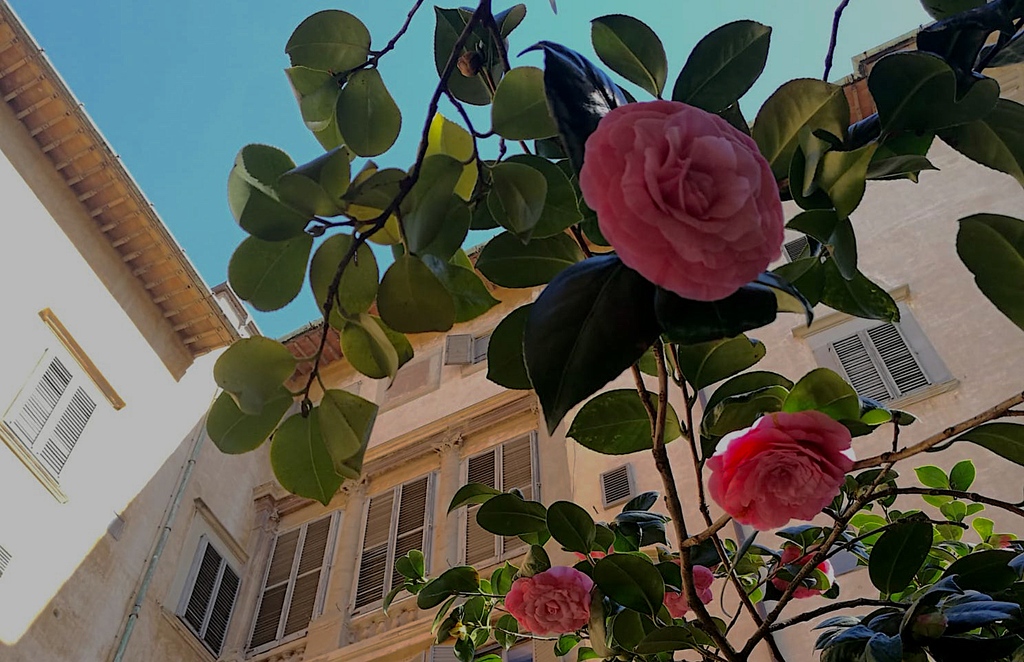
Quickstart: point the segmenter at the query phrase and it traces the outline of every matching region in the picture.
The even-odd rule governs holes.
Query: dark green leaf
[[[658,570],[649,560],[630,554],[612,554],[598,561],[593,570],[593,578],[598,588],[616,602],[630,609],[652,616],[656,615],[662,606],[664,595],[664,582]]]
[[[750,339],[743,335],[732,338],[693,345],[679,345],[677,353],[679,368],[684,378],[697,390],[701,389],[743,371],[752,366],[765,356],[766,350],[764,344],[759,341]]]
[[[474,592],[479,590],[479,576],[474,568],[467,566],[458,566],[448,570],[426,584],[417,595],[417,606],[421,609],[429,609],[439,605],[455,593]]]
[[[492,187],[487,197],[488,209],[496,221],[523,241],[529,240],[533,230],[540,219],[547,194],[547,180],[542,173],[523,163],[503,162],[491,169]]]
[[[579,644],[580,640],[578,636],[571,634],[561,635],[555,644],[554,649],[554,654],[557,656],[565,656]]]
[[[770,386],[781,386],[785,389],[791,389],[794,384],[790,379],[776,373],[763,371],[754,371],[731,378],[716,389],[707,402],[705,409],[710,410],[727,397],[749,393],[758,389]]]
[[[399,367],[399,358],[396,350],[387,336],[372,316],[363,313],[347,319],[341,331],[340,338],[342,352],[348,362],[359,372],[373,379],[393,379]]]
[[[319,408],[315,408],[305,417],[297,413],[285,420],[275,433],[272,441],[270,458],[274,474],[281,486],[293,494],[317,500],[324,505],[328,504],[345,479],[335,472],[332,459],[321,435]]]
[[[242,242],[231,257],[228,268],[228,279],[232,288],[239,297],[247,301],[257,310],[266,311],[276,310],[283,307],[297,296],[304,281],[306,266],[314,239],[305,233],[291,239],[279,242],[268,242],[255,237],[249,237]]]
[[[224,392],[219,395],[212,406],[206,420],[206,429],[210,438],[221,452],[229,454],[239,454],[248,452],[257,448],[268,438],[293,402],[293,396],[281,385],[277,397],[268,400],[259,415],[253,416],[243,414],[229,393]]]
[[[544,572],[551,568],[551,561],[541,545],[532,544],[519,569],[519,575],[523,577],[531,577],[539,573]]]
[[[471,12],[457,9],[443,9],[435,6],[436,25],[434,36],[434,56],[437,75],[442,73],[455,44],[466,25]],[[471,77],[465,77],[456,69],[448,81],[448,88],[459,100],[476,105],[487,105],[491,99],[491,93],[482,75]],[[499,83],[503,70],[492,41],[482,28],[477,28],[463,52],[456,54],[456,58],[469,50],[485,53],[485,68],[494,82]],[[509,27],[514,27],[515,20],[510,20]]]
[[[1009,564],[1018,555],[1017,551],[1002,549],[991,549],[975,552],[957,560],[950,564],[943,574],[943,577],[954,577],[957,584],[962,590],[972,590],[992,593],[1006,589],[1017,580],[1017,572]]]
[[[281,398],[280,388],[295,370],[296,360],[288,349],[282,343],[260,336],[238,340],[218,358],[214,367],[214,377],[218,386],[230,394],[243,414],[254,416],[261,415],[266,404]]]
[[[629,610],[623,610],[614,616],[611,622],[612,639],[616,645],[627,650],[632,650],[643,638],[645,634],[644,628],[645,620],[650,623],[650,619],[645,619],[640,613]]]
[[[671,625],[653,631],[644,638],[636,647],[636,653],[648,655],[688,649],[695,649],[699,647],[691,629],[683,626]]]
[[[870,180],[882,180],[902,178],[906,176],[916,182],[918,173],[925,170],[938,170],[925,156],[912,154],[895,156],[879,159],[876,151],[876,156],[868,167],[866,178]]]
[[[783,405],[783,412],[795,412],[813,410],[822,412],[836,420],[852,419],[856,421],[860,416],[860,400],[855,390],[836,373],[826,368],[818,368],[808,373],[792,388]]]
[[[834,210],[814,210],[800,213],[789,221],[787,227],[805,233],[825,246],[832,256],[836,266],[844,278],[852,278],[856,274],[857,262],[857,254],[856,241],[851,222],[848,218],[841,220]]]
[[[234,217],[242,229],[254,236],[266,241],[283,241],[301,234],[311,217],[281,203],[273,187],[280,175],[294,167],[294,162],[284,153],[271,147],[262,145],[249,145],[240,150],[228,178],[228,203]]]
[[[587,402],[574,418],[567,435],[585,447],[605,455],[621,455],[652,449],[651,421],[636,389],[620,389],[603,392]],[[669,442],[681,436],[677,413],[668,404],[664,441]],[[657,396],[652,394],[652,401]]]
[[[660,97],[667,78],[667,60],[663,45],[652,29],[642,22],[630,16],[618,14],[605,16],[593,20],[591,37],[595,52],[604,63],[628,80],[638,85],[656,97]]]
[[[371,249],[364,244],[358,250],[346,266],[339,283],[337,299],[334,304],[330,324],[336,328],[342,328],[344,324],[343,314],[356,315],[369,309],[377,295],[379,274],[376,259]],[[352,248],[353,240],[350,235],[338,234],[330,237],[322,243],[315,253],[310,265],[309,276],[310,284],[318,307],[322,312],[331,283],[344,257]]]
[[[547,519],[547,528],[553,538],[569,551],[587,554],[592,550],[596,536],[596,528],[593,518],[581,507],[571,502],[565,501],[558,501],[548,506]]]
[[[543,239],[535,238],[525,245],[511,233],[501,233],[486,244],[475,265],[489,280],[499,286],[511,288],[532,287],[545,284],[565,269],[583,260],[584,256],[575,241],[564,233]]]
[[[395,566],[396,570],[405,577],[411,579],[420,579],[424,577],[425,569],[425,559],[423,553],[418,550],[412,550],[405,556],[396,559]]]
[[[517,390],[528,390],[532,389],[526,367],[523,349],[523,343],[526,322],[528,318],[531,303],[510,312],[493,330],[488,343],[487,362],[487,376],[489,380],[506,388]]]
[[[528,373],[542,405],[549,431],[553,431],[571,408],[629,368],[657,338],[660,332],[653,308],[654,286],[624,265],[614,255],[587,259],[572,266],[555,277],[532,306],[526,326],[524,345]]]
[[[482,504],[477,512],[477,520],[481,527],[494,534],[506,536],[516,536],[526,533],[542,532],[547,530],[546,516],[547,511],[543,504],[533,501],[526,501],[513,494],[507,493],[495,496]]]
[[[450,295],[455,307],[455,323],[467,322],[478,317],[497,305],[499,301],[492,296],[481,279],[473,270],[444,261],[431,255],[425,255],[423,261],[443,285]]]
[[[507,650],[513,646],[517,640],[518,624],[514,617],[509,614],[505,614],[498,619],[494,636],[497,643]]]
[[[446,331],[452,327],[457,316],[453,300],[442,283],[420,259],[405,254],[396,260],[386,272],[380,286],[377,302],[381,317],[390,328],[403,333],[418,333],[434,331]]]
[[[448,509],[449,514],[459,507],[469,504],[481,504],[498,495],[503,494],[501,491],[487,485],[479,483],[468,483],[460,488],[453,497]]]
[[[400,368],[414,357],[414,351],[410,342],[406,336],[389,328],[379,317],[371,316],[377,323],[384,332],[390,342],[395,349],[398,356],[398,367]]]
[[[872,549],[869,561],[869,574],[872,584],[885,595],[901,591],[908,586],[926,559],[931,548],[933,533],[933,527],[929,521],[904,521],[894,525],[883,533]]]
[[[357,155],[366,157],[379,155],[391,148],[399,134],[402,122],[401,112],[386,87],[376,67],[353,72],[337,99],[337,124],[347,147]]]
[[[467,204],[456,195],[449,197],[449,202],[440,231],[431,243],[421,248],[418,254],[422,256],[431,255],[445,261],[449,261],[458,254],[468,234],[471,224],[471,213]],[[472,267],[472,263],[458,265]]]
[[[899,321],[899,310],[894,300],[886,291],[857,271],[851,279],[844,278],[834,260],[827,260],[822,266],[824,277],[824,286],[822,291],[821,302],[836,310],[867,319],[875,319],[894,323]]]
[[[535,67],[524,66],[511,69],[502,79],[495,92],[491,107],[492,130],[497,134],[509,140],[527,140],[547,138],[557,134],[557,129],[547,105],[544,89],[544,75],[542,70]]]
[[[711,32],[695,46],[675,83],[672,96],[673,100],[683,102],[713,113],[719,113],[732,105],[746,93],[761,74],[766,64],[770,44],[771,28],[753,21],[743,20],[727,24]]]
[[[346,464],[346,460],[360,453],[364,453],[369,441],[378,410],[377,405],[365,399],[342,390],[326,390],[319,404],[319,413],[323,440],[333,461],[336,473],[345,476],[352,467]]]
[[[288,40],[285,49],[293,66],[301,66],[324,71],[342,72],[363,64],[367,59],[371,43],[370,33],[362,22],[351,14],[338,10],[326,10],[315,13],[307,18],[297,27]]]
[[[876,633],[869,640],[865,649],[865,662],[900,662],[904,659],[902,641],[899,635],[889,636],[883,633]]]
[[[840,219],[847,219],[860,203],[865,192],[867,171],[872,158],[877,148],[877,143],[872,143],[856,150],[847,152],[830,151],[823,155],[817,180],[834,204],[836,212]]]
[[[780,385],[768,386],[743,394],[726,397],[714,407],[707,410],[702,420],[701,431],[702,456],[706,459],[713,454],[721,437],[731,432],[749,427],[763,414],[780,411],[790,391]]]
[[[506,159],[506,161],[526,165],[541,173],[547,181],[547,191],[540,217],[531,235],[532,239],[561,236],[566,229],[582,220],[575,189],[564,171],[557,165],[546,159],[526,154],[519,154]]]
[[[402,203],[403,226],[409,250],[415,254],[422,254],[429,245],[436,240],[447,222],[455,188],[462,174],[463,164],[447,154],[435,154],[425,158],[421,168],[419,178]]]
[[[634,511],[647,511],[656,504],[660,495],[655,491],[648,491],[640,494],[629,500],[623,507],[621,512]]]
[[[994,422],[981,425],[957,437],[954,441],[966,441],[974,443],[1020,466],[1024,466],[1024,425],[1002,422]]]
[[[991,112],[987,115],[975,121],[946,129],[939,134],[943,141],[969,158],[981,164],[1012,176],[1024,186],[1024,133],[1021,128],[1024,121],[1024,106],[1008,99],[999,99]]]
[[[1024,221],[1012,217],[994,214],[977,214],[960,220],[960,226],[957,237],[957,252],[961,259],[974,276],[976,285],[989,300],[1018,327],[1024,330]]]

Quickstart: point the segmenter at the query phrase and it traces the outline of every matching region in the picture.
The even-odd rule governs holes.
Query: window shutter
[[[631,466],[627,464],[611,470],[600,475],[602,502],[605,508],[626,501],[632,497],[635,491],[632,477]]]
[[[395,560],[414,550],[424,551],[426,543],[429,501],[428,496],[429,478],[425,476],[401,487],[401,499],[399,505],[392,566]],[[405,580],[397,571],[392,570],[392,579],[388,590]]]
[[[192,587],[191,592],[183,618],[192,628],[194,632],[201,634],[208,608],[214,592],[220,572],[222,559],[218,552],[207,543]]]
[[[479,509],[479,503],[467,507],[466,516],[465,563],[471,565],[476,565],[496,557],[496,549],[495,536],[481,527],[476,520],[476,514]],[[481,483],[494,488],[499,487],[496,481],[496,457],[495,448],[482,454],[469,458],[467,462],[467,483]]]
[[[214,654],[219,654],[221,649],[239,586],[239,577],[227,564],[226,559],[205,538],[197,551],[198,568],[194,570],[195,574],[181,618]]]
[[[356,609],[373,603],[383,598],[388,556],[388,551],[395,491],[390,490],[384,493],[371,498],[368,505],[362,550],[357,579],[355,605]]]
[[[889,400],[892,396],[859,334],[856,334],[832,343],[831,348],[854,389],[860,396],[869,398],[882,402]]]
[[[490,338],[492,334],[487,334],[487,335],[477,338],[473,341],[473,358],[472,362],[475,364],[481,363],[487,359]]]
[[[90,418],[95,410],[96,404],[85,392],[82,388],[76,388],[74,394],[64,410],[40,453],[40,458],[55,476],[59,476]]]
[[[318,595],[322,571],[325,561],[331,527],[331,517],[325,517],[305,525],[303,540],[284,629],[281,636],[287,636],[306,628],[312,619]]]
[[[470,334],[451,334],[446,337],[445,348],[445,357],[444,361],[445,365],[460,365],[473,363],[474,351],[474,337]]]
[[[809,241],[807,236],[802,236],[794,240],[784,243],[784,251],[790,262],[794,261],[800,258],[809,245]]]
[[[528,434],[515,440],[506,443],[501,446],[501,464],[502,484],[499,488],[506,492],[514,489],[521,490],[526,501],[536,499],[534,478],[532,462],[532,435]],[[511,555],[523,549],[524,545],[523,541],[517,537],[504,537],[501,542],[503,555]]]
[[[921,366],[908,345],[899,329],[894,324],[882,324],[866,331],[867,335],[882,361],[898,392],[899,396],[929,385],[930,381],[922,370]]]
[[[25,445],[31,448],[72,380],[72,375],[59,359],[52,358],[43,373],[26,398],[5,421]]]
[[[7,569],[12,559],[11,554],[4,547],[0,546],[0,577],[2,577],[4,573]]]
[[[255,648],[277,640],[280,621],[283,612],[290,574],[299,540],[299,529],[278,536],[276,540],[253,630],[250,642],[250,648]]]
[[[239,583],[239,576],[225,564],[222,574],[220,585],[214,600],[203,639],[215,653],[219,653],[221,649],[237,594]]]
[[[430,662],[460,662],[454,651],[454,647],[450,646],[432,646],[430,653]]]

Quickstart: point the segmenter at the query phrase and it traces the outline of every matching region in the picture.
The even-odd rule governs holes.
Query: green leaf
[[[232,214],[242,229],[254,236],[266,241],[282,241],[300,235],[309,221],[309,217],[281,203],[272,189],[261,184],[256,185],[241,165],[243,154],[253,146],[249,146],[240,152],[235,165],[228,176],[228,201]],[[273,175],[273,180],[276,184],[276,178],[286,170]],[[286,163],[280,165],[291,167]]]
[[[428,135],[428,145],[425,155],[444,154],[454,158],[462,164],[462,173],[455,188],[456,194],[463,200],[470,200],[478,179],[478,167],[475,161],[470,162],[474,156],[474,140],[467,130],[458,124],[447,119],[442,114],[436,113],[432,121]]]
[[[548,507],[547,516],[547,527],[552,537],[568,551],[588,554],[593,548],[596,537],[596,528],[593,518],[582,508],[574,503],[566,501],[557,501]]]
[[[1024,106],[1008,99],[999,99],[990,113],[978,120],[943,130],[939,134],[943,141],[969,158],[981,164],[1012,176],[1024,186],[1024,131],[1021,126],[1024,122]]]
[[[487,197],[488,209],[497,222],[524,241],[529,240],[533,229],[540,219],[547,194],[547,180],[542,173],[527,165],[513,162],[501,162],[491,169],[492,187]]]
[[[409,250],[415,254],[419,254],[438,237],[447,219],[455,187],[462,174],[462,163],[450,156],[441,153],[426,157],[421,168],[419,178],[402,204],[403,225]]]
[[[297,296],[305,279],[306,266],[314,239],[305,233],[291,239],[279,242],[268,242],[256,237],[249,237],[242,242],[231,257],[228,268],[228,280],[235,293],[259,311],[270,311],[282,308]]]
[[[582,220],[575,188],[562,168],[546,159],[527,154],[519,154],[508,158],[507,162],[524,164],[543,174],[547,182],[547,191],[541,215],[531,235],[531,239],[559,236],[563,234],[566,229]]]
[[[776,373],[764,371],[754,371],[735,376],[718,387],[710,397],[705,407],[706,411],[711,409],[728,397],[747,393],[770,386],[781,386],[788,391],[794,384],[790,379]]]
[[[378,410],[378,405],[356,395],[340,390],[331,389],[325,392],[319,404],[320,421],[323,440],[333,461],[336,472],[343,475],[343,462],[367,448]]]
[[[506,388],[517,390],[528,390],[532,389],[526,367],[523,349],[523,343],[526,323],[532,303],[510,312],[493,330],[488,343],[487,364],[487,379]]]
[[[477,520],[481,527],[488,531],[497,535],[510,536],[516,536],[528,533],[547,531],[546,509],[541,503],[534,501],[526,501],[518,496],[510,493],[495,496],[480,506],[477,512]]]
[[[287,389],[281,386],[277,397],[268,400],[259,415],[253,416],[243,414],[229,393],[220,393],[207,415],[206,424],[207,434],[221,452],[228,454],[240,454],[255,450],[268,438],[293,402],[293,397]]]
[[[905,521],[897,523],[885,531],[875,544],[871,552],[868,568],[872,584],[885,595],[900,592],[908,586],[926,559],[930,551],[933,537],[933,527],[929,521]]]
[[[357,155],[366,157],[379,155],[390,149],[399,135],[402,121],[401,112],[386,87],[377,69],[369,68],[354,72],[340,92],[337,102],[337,124],[347,147]]]
[[[398,258],[386,272],[380,286],[377,302],[380,316],[390,328],[403,333],[443,332],[451,328],[456,320],[455,304],[443,284],[420,259],[407,255]]]
[[[899,310],[896,303],[886,291],[857,271],[851,279],[844,278],[834,260],[826,260],[822,266],[825,280],[820,301],[833,309],[866,319],[875,319],[894,323],[899,321]]]
[[[966,91],[959,90],[955,72],[943,59],[932,54],[918,51],[895,53],[882,58],[872,69],[868,82],[868,87],[876,104],[882,125],[886,131],[912,130],[925,131],[941,129],[971,122],[986,116],[994,107],[999,97],[999,85],[993,79],[985,78],[974,81]]]
[[[591,399],[576,415],[567,435],[585,447],[605,455],[622,455],[651,449],[653,444],[650,419],[636,389],[619,389],[604,392]],[[664,442],[668,443],[681,435],[677,414],[669,403],[667,412]],[[651,394],[652,406],[657,406],[657,394]]]
[[[525,356],[529,375],[543,408],[549,431],[553,431],[569,410],[634,364],[661,333],[653,309],[654,287],[614,256],[602,256],[588,259],[565,270],[551,282],[532,306],[527,323],[524,342]]]
[[[831,255],[841,276],[846,279],[854,278],[856,272],[858,258],[855,235],[849,218],[841,220],[834,210],[813,210],[801,212],[787,223],[787,227],[804,233],[822,243]]]
[[[665,585],[660,573],[654,565],[648,560],[632,554],[612,554],[598,561],[592,570],[592,578],[599,589],[611,599],[628,608],[650,616],[656,616],[663,603]]]
[[[379,317],[371,316],[381,328],[395,349],[398,356],[398,367],[400,368],[411,360],[414,356],[414,351],[410,342],[406,336],[389,328]]]
[[[845,136],[849,123],[849,106],[842,88],[815,79],[797,79],[783,84],[763,105],[756,118],[752,131],[752,135],[762,153],[771,165],[773,172],[778,180],[788,177],[790,162],[798,146],[801,129],[806,128],[810,131],[823,130],[834,136]]]
[[[642,22],[630,16],[615,14],[593,19],[591,37],[594,49],[600,59],[613,70],[628,80],[636,84],[654,96],[660,97],[665,85],[667,76],[667,58],[661,41],[651,28]]]
[[[557,135],[557,128],[548,108],[544,88],[544,72],[536,67],[523,66],[512,69],[503,77],[495,92],[491,109],[492,130],[500,136],[509,140],[526,140],[546,138]]]
[[[709,33],[695,46],[675,83],[672,96],[673,100],[689,104],[713,113],[720,113],[740,99],[750,88],[763,72],[768,56],[772,28],[753,21],[741,20],[724,25]]]
[[[488,280],[502,287],[513,288],[533,287],[546,284],[563,270],[583,260],[584,256],[576,242],[564,233],[546,238],[534,238],[525,245],[513,234],[506,232],[496,236],[485,245],[475,266]]]
[[[299,106],[304,123],[309,130],[315,132],[325,130],[333,124],[335,112],[337,95],[341,87],[331,72],[300,66],[284,69]]]
[[[446,571],[426,584],[417,595],[417,607],[423,610],[430,609],[439,605],[454,594],[474,592],[479,591],[479,576],[475,568],[467,566],[457,566]]]
[[[956,585],[961,589],[992,593],[1009,588],[1017,579],[1017,571],[1009,565],[1019,553],[1013,550],[994,549],[975,552],[953,562],[943,573],[943,577],[956,577]]]
[[[434,256],[443,261],[449,261],[459,253],[471,227],[471,212],[468,205],[456,195],[449,197],[448,206],[439,232],[432,242],[417,251],[420,256]],[[467,266],[467,264],[460,264],[457,266]],[[472,268],[472,263],[467,267]]]
[[[405,577],[411,579],[422,579],[425,575],[425,558],[422,552],[418,550],[412,550],[405,556],[396,559],[395,566],[396,570]]]
[[[532,544],[520,566],[518,574],[522,577],[531,577],[542,572],[544,572],[551,568],[551,563],[549,557],[541,545]]]
[[[341,332],[340,339],[342,352],[348,362],[359,372],[373,379],[393,379],[397,373],[399,360],[397,352],[388,337],[372,316],[362,313],[357,316],[347,319]]]
[[[276,478],[285,489],[294,494],[316,500],[326,506],[345,479],[334,471],[333,463],[321,433],[319,408],[314,408],[306,417],[296,414],[286,419],[274,435],[271,446],[271,464]]]
[[[296,361],[290,351],[282,343],[260,336],[238,340],[226,350],[217,360],[214,367],[214,377],[218,386],[231,395],[242,413],[252,416],[260,416],[266,404],[281,397],[280,388],[294,372]]]
[[[782,411],[793,412],[812,410],[819,411],[837,420],[851,419],[855,420],[860,418],[860,400],[855,390],[836,373],[826,368],[818,368],[808,373],[792,388],[783,405]]]
[[[276,183],[275,188],[281,201],[311,217],[316,215],[321,216],[334,216],[340,213],[339,207],[318,182],[294,170],[283,174]]]
[[[479,483],[468,483],[460,488],[453,497],[449,506],[447,513],[450,514],[459,507],[470,504],[481,504],[498,495],[503,494],[501,491],[487,485]]]
[[[822,158],[818,181],[833,203],[840,219],[847,219],[859,205],[865,192],[867,171],[872,158],[877,148],[877,143],[872,143],[851,152],[829,151]]]
[[[289,56],[292,66],[301,66],[324,71],[342,72],[363,64],[368,56],[371,43],[371,36],[364,24],[356,17],[346,12],[338,10],[326,10],[315,13],[304,20],[294,31],[286,44],[285,51]]]
[[[694,649],[698,647],[691,628],[674,625],[670,626],[656,629],[650,633],[636,646],[635,651],[639,654],[648,655],[688,649]]]
[[[473,270],[444,261],[432,255],[425,255],[423,261],[443,285],[450,295],[454,303],[456,323],[466,322],[476,318],[485,313],[499,303],[490,293],[482,280]]]
[[[616,645],[627,650],[632,650],[645,635],[644,629],[645,621],[651,623],[650,619],[644,619],[639,612],[624,610],[614,616],[611,624],[612,638]]]
[[[765,356],[766,350],[764,344],[759,341],[751,339],[742,334],[733,338],[692,345],[680,345],[677,352],[680,370],[684,378],[697,390],[701,389],[749,368]]]
[[[957,437],[954,441],[968,441],[983,447],[996,454],[1020,466],[1024,466],[1024,425],[1000,422],[982,424]]]
[[[916,183],[919,172],[926,170],[938,170],[924,155],[908,154],[878,159],[879,149],[868,168],[866,176],[868,180],[884,180],[908,178]]]
[[[378,268],[375,256],[370,248],[363,243],[347,264],[340,280],[335,303],[332,310],[331,325],[339,329],[344,327],[343,315],[355,315],[367,311],[375,300],[378,290]],[[318,308],[322,311],[332,282],[344,257],[351,250],[354,241],[350,235],[336,234],[325,240],[316,251],[310,265],[309,280]]]
[[[701,433],[702,457],[706,459],[714,454],[719,440],[728,433],[749,427],[763,414],[780,411],[790,392],[783,386],[777,385],[761,388],[747,393],[726,397],[713,408],[709,408],[704,415],[701,425]]]
[[[927,487],[942,489],[948,489],[950,484],[946,474],[943,470],[936,466],[928,465],[915,468],[916,475],[921,484]]]
[[[978,214],[960,219],[960,226],[957,237],[957,254],[974,276],[976,285],[991,302],[1018,327],[1024,330],[1024,221],[1007,216],[992,214]]]
[[[921,0],[921,4],[925,10],[933,19],[940,20],[944,19],[964,11],[970,10],[985,4],[986,0]]]
[[[968,490],[975,480],[976,474],[976,470],[974,464],[971,460],[964,460],[957,463],[950,472],[949,477],[950,487],[955,490],[964,491]]]
[[[580,643],[580,638],[573,634],[567,634],[560,636],[554,647],[554,652],[555,656],[565,656],[575,648]]]

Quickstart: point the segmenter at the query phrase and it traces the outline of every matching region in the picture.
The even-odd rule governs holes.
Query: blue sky
[[[361,18],[371,30],[374,48],[381,48],[398,27],[414,0],[349,0],[338,3],[298,0],[8,0],[90,113],[209,284],[225,281],[229,257],[244,235],[236,226],[226,205],[226,177],[238,148],[253,141],[285,148],[300,164],[322,152],[303,125],[282,69],[289,65],[282,49],[292,29],[308,15],[323,8],[341,8]],[[513,54],[540,39],[558,41],[596,60],[589,42],[589,19],[606,14],[628,12],[652,26],[665,44],[670,63],[669,86],[697,40],[716,26],[744,17],[773,25],[772,49],[766,72],[742,103],[749,120],[778,84],[795,77],[820,77],[835,3],[830,0],[559,0],[559,13],[553,16],[547,0],[525,0],[529,14],[511,38]],[[429,1],[418,13],[409,32],[381,65],[381,73],[404,113],[403,133],[393,150],[376,161],[406,169],[414,156],[427,100],[437,80],[432,55],[433,14]],[[843,20],[833,77],[850,73],[850,57],[913,29],[928,20],[916,0],[853,0]],[[285,310],[255,316],[265,335],[280,336],[318,315],[311,296],[306,290]],[[542,57],[534,52],[512,62],[540,66]]]

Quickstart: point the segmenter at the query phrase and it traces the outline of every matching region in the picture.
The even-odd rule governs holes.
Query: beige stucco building
[[[486,379],[486,337],[506,313],[536,298],[537,290],[494,290],[501,304],[484,316],[448,332],[414,337],[416,355],[391,386],[357,375],[335,351],[321,373],[327,384],[354,392],[381,405],[361,481],[348,481],[327,507],[287,494],[272,479],[265,448],[245,456],[221,456],[206,439],[200,418],[213,396],[211,352],[229,342],[244,323],[244,310],[217,305],[114,156],[6,5],[0,2],[0,151],[0,191],[19,216],[18,246],[45,246],[52,269],[27,284],[21,278],[40,262],[41,251],[11,252],[0,268],[8,314],[0,377],[0,402],[12,412],[56,356],[95,404],[69,458],[55,474],[51,460],[13,430],[7,413],[0,429],[0,495],[8,505],[0,524],[0,659],[13,662],[70,661],[440,662],[455,659],[447,646],[432,647],[431,613],[419,612],[411,600],[397,600],[385,617],[379,605],[394,581],[393,560],[413,548],[424,550],[431,574],[467,561],[482,568],[520,556],[523,548],[479,530],[463,508],[448,516],[447,505],[458,487],[470,480],[522,491],[546,503],[571,498],[601,520],[610,520],[630,495],[662,488],[650,456],[600,456],[566,439],[567,422],[548,436],[532,392],[504,390]],[[982,297],[954,251],[957,218],[980,211],[1020,214],[1024,193],[1012,178],[988,173],[937,143],[929,156],[940,171],[924,173],[919,182],[872,183],[856,218],[861,269],[894,294],[904,315],[898,328],[819,309],[810,329],[792,315],[752,334],[770,347],[759,367],[797,377],[820,365],[846,372],[861,391],[910,411],[920,419],[902,438],[910,443],[1020,391],[1024,365],[1024,336]],[[1021,469],[969,446],[926,458],[946,468],[968,456],[978,464],[978,490],[997,498],[1020,500]],[[669,446],[690,523],[699,522],[688,450],[677,442]],[[810,633],[795,627],[777,638],[789,661],[812,659]],[[554,662],[550,644],[524,644],[505,653],[506,662]],[[844,598],[873,593],[865,572],[848,566],[839,578]],[[320,337],[315,324],[285,339],[296,355],[310,355]],[[1005,95],[1022,99],[1019,70],[1000,70]],[[857,454],[870,455],[888,447],[883,434],[857,441]],[[1000,530],[1024,533],[1021,524],[988,510]],[[853,80],[850,94],[856,113],[871,110]],[[553,562],[574,560],[549,542]],[[821,604],[812,598],[793,605],[794,612]],[[624,376],[608,388],[631,388]],[[763,646],[752,660],[770,660]],[[737,608],[727,590],[727,609]]]

